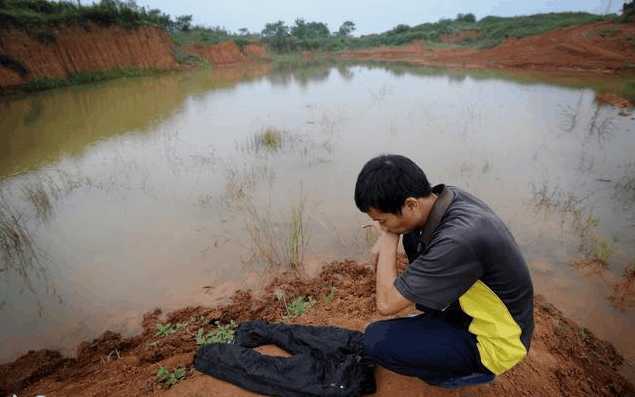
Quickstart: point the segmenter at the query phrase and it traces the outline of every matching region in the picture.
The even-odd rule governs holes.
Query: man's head
[[[411,231],[422,226],[427,218],[431,206],[429,200],[431,193],[431,188],[426,176],[422,169],[409,159],[400,155],[381,155],[372,159],[365,164],[358,176],[355,189],[355,201],[358,208],[369,215],[373,220],[377,221],[384,230],[399,234]]]

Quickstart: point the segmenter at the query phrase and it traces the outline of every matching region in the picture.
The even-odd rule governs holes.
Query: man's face
[[[403,234],[413,230],[416,228],[417,220],[415,211],[405,204],[402,208],[401,215],[383,212],[374,208],[370,208],[367,214],[372,219],[378,223],[382,230],[395,234]]]

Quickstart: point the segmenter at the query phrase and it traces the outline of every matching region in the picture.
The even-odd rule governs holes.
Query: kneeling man
[[[527,355],[533,331],[533,289],[527,265],[511,233],[497,215],[482,201],[457,187],[441,185],[431,187],[423,170],[408,158],[398,155],[383,155],[372,159],[360,170],[355,189],[355,201],[358,208],[379,224],[382,231],[377,244],[376,302],[378,311],[384,315],[394,314],[414,303],[424,314],[375,322],[366,327],[364,342],[366,353],[381,366],[402,374],[418,377],[430,384],[446,387],[455,387],[488,382],[517,364]],[[398,276],[396,266],[397,249],[400,237],[409,260],[407,269]]]

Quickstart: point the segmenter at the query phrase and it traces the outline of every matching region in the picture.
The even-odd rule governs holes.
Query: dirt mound
[[[212,45],[198,44],[193,44],[185,47],[184,51],[194,54],[206,60],[213,65],[230,65],[239,63],[243,63],[250,60],[267,60],[266,51],[263,46],[256,44],[251,44],[245,45],[242,49],[233,41],[228,41]]]
[[[465,68],[498,68],[525,69],[549,71],[563,71],[598,72],[607,73],[625,71],[634,71],[635,65],[635,24],[624,24],[609,22],[600,22],[552,31],[544,34],[517,39],[511,38],[494,48],[480,50],[471,48],[427,48],[422,44],[413,44],[397,48],[382,48],[367,50],[344,51],[337,56],[341,59],[358,60],[396,60],[420,65]],[[448,37],[449,42],[468,39]]]
[[[31,33],[16,28],[0,29],[0,89],[20,85],[35,79],[63,79],[75,74],[131,68],[164,70],[173,69],[177,67],[172,51],[171,41],[167,33],[159,28],[149,26],[130,29],[114,25],[105,27],[93,24],[86,24],[52,28],[46,35]]]
[[[315,302],[303,315],[285,321],[303,324],[334,325],[361,330],[371,321],[381,318],[374,308],[374,272],[370,267],[348,261],[329,264],[316,279],[305,279],[292,272],[278,276],[259,297],[248,291],[238,291],[227,305],[215,308],[189,307],[164,315],[158,309],[143,317],[143,333],[128,339],[108,331],[92,342],[80,344],[77,359],[64,359],[56,352],[31,352],[12,363],[0,367],[0,373],[5,381],[5,391],[18,392],[22,395],[42,394],[48,396],[134,396],[149,395],[199,396],[216,395],[249,396],[254,395],[237,387],[197,372],[190,367],[196,347],[195,336],[199,329],[211,331],[217,322],[225,324],[233,320],[238,322],[253,319],[280,321],[285,313],[285,306],[279,297],[311,296]],[[555,308],[540,298],[536,298],[536,329],[532,348],[527,359],[490,385],[470,388],[466,391],[473,396],[519,395],[524,396],[625,396],[633,393],[633,388],[618,372],[623,360],[611,345],[598,339],[566,318]],[[431,387],[417,379],[405,377],[381,368],[377,370],[378,396],[406,395],[411,396],[455,396],[456,392]],[[178,367],[186,368],[186,378],[168,390],[160,386],[155,378],[160,366],[172,370]],[[159,335],[157,324],[173,325],[173,330]],[[275,347],[265,347],[260,350],[268,354],[285,354]]]

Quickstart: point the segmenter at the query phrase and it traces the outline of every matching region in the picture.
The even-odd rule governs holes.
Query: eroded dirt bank
[[[194,44],[185,47],[185,51],[189,53],[195,54],[213,65],[232,65],[257,60],[268,60],[265,48],[257,44],[250,44],[246,45],[241,49],[233,40],[212,45]]]
[[[446,48],[433,48],[418,42],[402,47],[386,47],[342,52],[337,56],[340,60],[366,60],[399,61],[418,65],[461,68],[499,68],[552,71],[612,73],[617,72],[635,72],[635,24],[600,22],[551,31],[544,34],[517,39],[510,38],[497,47],[486,49],[452,47]],[[456,44],[465,37],[450,38],[445,39],[446,43]],[[472,32],[470,37],[476,33]]]
[[[122,69],[149,69],[162,70],[175,69],[177,65],[172,49],[172,44],[167,32],[155,27],[141,27],[130,30],[120,26],[101,26],[94,24],[87,24],[53,28],[45,34],[36,34],[13,28],[0,29],[0,55],[3,61],[0,65],[0,89],[24,84],[35,79],[65,79],[75,74]]]
[[[67,79],[77,74],[103,72],[120,69],[147,70],[169,70],[185,68],[177,62],[175,45],[167,32],[157,27],[127,28],[115,25],[107,26],[91,24],[50,28],[44,32],[27,32],[21,29],[6,27],[0,29],[0,92],[19,87],[34,80],[43,79]],[[196,44],[184,47],[181,51],[199,56],[204,59],[211,65],[232,65],[256,61],[269,60],[265,48],[259,44],[252,43],[239,48],[233,40],[213,45]]]
[[[177,396],[248,396],[253,394],[190,369],[196,347],[195,334],[200,329],[211,330],[215,321],[223,323],[253,319],[281,321],[285,307],[275,296],[283,292],[286,297],[311,296],[317,301],[306,313],[291,321],[303,324],[333,325],[362,330],[369,322],[380,318],[374,308],[374,275],[369,267],[353,262],[341,262],[328,265],[317,278],[306,280],[290,274],[277,277],[258,298],[248,291],[239,291],[233,296],[230,304],[217,308],[189,307],[162,316],[159,310],[144,316],[142,334],[127,339],[108,331],[92,342],[79,345],[77,358],[69,359],[50,351],[31,352],[12,363],[0,366],[0,395],[17,390],[22,397],[40,394],[48,396],[129,396],[154,395]],[[402,376],[381,368],[377,369],[378,396],[458,396],[467,393],[471,396],[626,396],[635,394],[634,387],[617,372],[624,360],[609,343],[599,340],[586,330],[566,318],[552,305],[537,296],[535,313],[536,329],[531,351],[524,362],[497,379],[493,384],[455,391],[448,391],[428,386],[419,380]],[[178,367],[187,367],[186,378],[168,390],[162,388],[155,379],[159,366],[172,370]],[[157,323],[186,324],[179,331],[164,337],[156,336]],[[281,354],[274,347],[265,347],[263,351],[273,354]]]

